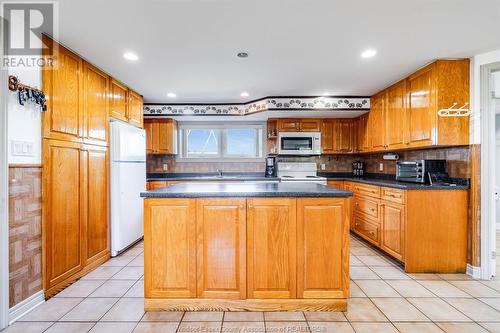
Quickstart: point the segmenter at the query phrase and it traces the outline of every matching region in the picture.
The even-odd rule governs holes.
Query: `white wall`
[[[39,108],[33,104],[27,103],[22,107],[18,102],[18,97],[16,92],[8,92],[8,160],[9,164],[41,164],[41,112]],[[9,75],[16,75],[21,82],[31,86],[41,88],[42,84],[41,77],[41,70],[9,70]],[[30,142],[33,146],[33,152],[32,156],[14,156],[12,149],[12,141],[17,141]]]

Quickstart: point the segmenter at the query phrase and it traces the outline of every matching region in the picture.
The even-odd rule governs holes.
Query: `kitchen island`
[[[351,192],[315,184],[226,182],[222,183],[185,183],[142,193],[144,199],[145,311],[346,311],[349,292],[349,229]]]

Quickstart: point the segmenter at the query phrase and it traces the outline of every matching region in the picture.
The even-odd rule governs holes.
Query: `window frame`
[[[178,150],[179,154],[175,161],[180,162],[261,162],[265,161],[265,148],[266,142],[265,137],[267,122],[227,122],[223,123],[217,122],[178,122]],[[219,130],[219,137],[218,154],[215,156],[196,155],[189,157],[187,155],[187,145],[184,143],[187,142],[187,129],[215,129]],[[227,131],[232,129],[256,129],[258,134],[256,140],[256,151],[254,157],[248,157],[244,155],[227,154]]]

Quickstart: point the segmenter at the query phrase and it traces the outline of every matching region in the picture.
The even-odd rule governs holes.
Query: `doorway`
[[[496,271],[500,272],[500,160],[500,62],[481,65],[480,78],[481,130],[481,141],[482,145],[481,152],[481,238],[481,279],[500,279],[500,274]]]

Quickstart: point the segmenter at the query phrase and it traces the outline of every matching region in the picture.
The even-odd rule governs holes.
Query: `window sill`
[[[232,163],[230,162],[248,163],[265,162],[265,158],[253,158],[236,157],[232,158],[176,158],[176,163],[184,163],[188,162],[203,163],[226,163],[224,162]]]

